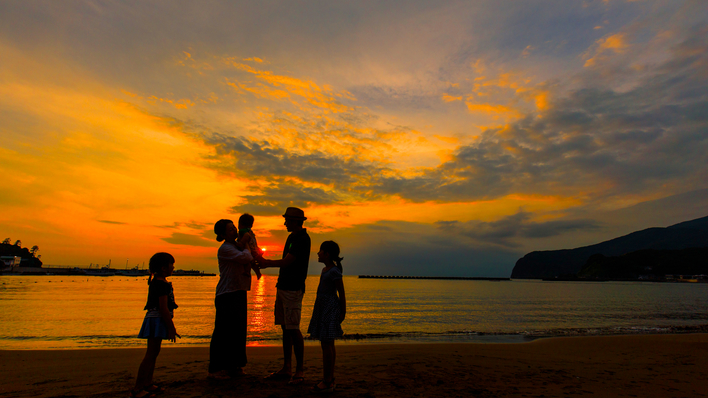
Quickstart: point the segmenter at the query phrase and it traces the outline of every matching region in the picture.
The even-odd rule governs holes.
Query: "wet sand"
[[[612,397],[708,397],[708,334],[650,335],[550,338],[519,344],[477,344],[473,343],[409,344],[341,344],[337,346],[336,397],[558,397],[581,396]],[[102,349],[98,350],[25,351],[0,351],[0,397],[127,397],[145,349]],[[280,347],[248,347],[249,364],[245,369],[248,374],[241,378],[224,381],[207,381],[208,347],[181,347],[177,344],[165,343],[155,371],[155,380],[166,388],[165,397],[209,397],[232,396],[265,397],[310,397],[309,388],[321,378],[321,352],[318,346],[306,346],[306,382],[299,386],[291,386],[285,381],[267,381],[262,378],[282,365],[282,353]]]

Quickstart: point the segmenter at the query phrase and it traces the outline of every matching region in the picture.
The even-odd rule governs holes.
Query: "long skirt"
[[[215,326],[210,345],[210,355],[209,372],[214,373],[224,370],[231,371],[245,366],[247,362],[246,353],[247,323],[247,292],[241,290],[216,296],[215,303],[216,309]]]

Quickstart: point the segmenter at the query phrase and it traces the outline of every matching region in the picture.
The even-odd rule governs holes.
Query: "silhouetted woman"
[[[248,248],[249,235],[244,235],[241,241],[237,243],[238,231],[232,220],[222,219],[213,225],[217,241],[223,242],[218,251],[218,258],[220,277],[216,290],[215,305],[216,309],[215,324],[210,346],[209,378],[218,379],[226,379],[243,374],[242,368],[247,362],[245,346],[247,334],[247,292],[251,287],[251,269],[250,264],[253,258]]]

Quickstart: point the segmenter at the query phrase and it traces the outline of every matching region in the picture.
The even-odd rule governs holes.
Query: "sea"
[[[516,343],[547,337],[622,334],[708,332],[708,283],[604,282],[572,282],[529,280],[492,281],[480,280],[362,279],[355,276],[344,276],[347,304],[347,314],[343,326],[345,337],[340,344],[356,344],[440,342]],[[9,350],[126,348],[145,346],[145,341],[136,337],[142,323],[148,288],[147,277],[108,276],[0,276],[0,349]],[[174,322],[181,338],[164,346],[208,346],[214,324],[214,294],[218,276],[174,276],[168,279],[172,282],[179,308],[175,310]],[[248,293],[248,345],[280,345],[281,329],[274,325],[273,313],[277,276],[265,275],[259,280],[253,278],[252,290]],[[316,294],[319,275],[310,275],[307,280],[303,306],[302,331],[306,332]],[[309,338],[305,344],[319,344]]]

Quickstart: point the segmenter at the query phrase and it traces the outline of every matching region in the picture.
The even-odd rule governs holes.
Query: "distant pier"
[[[481,277],[444,277],[440,276],[436,277],[424,276],[395,276],[373,275],[359,275],[358,278],[363,279],[420,279],[443,280],[470,280],[493,281],[510,281],[510,278],[503,278]]]

